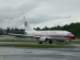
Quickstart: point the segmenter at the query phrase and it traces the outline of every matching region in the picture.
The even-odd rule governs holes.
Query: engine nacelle
[[[41,41],[45,41],[46,39],[46,37],[40,37],[39,40]]]

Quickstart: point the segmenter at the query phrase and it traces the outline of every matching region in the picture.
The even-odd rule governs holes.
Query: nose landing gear
[[[51,40],[48,41],[50,45],[51,44],[54,42]]]

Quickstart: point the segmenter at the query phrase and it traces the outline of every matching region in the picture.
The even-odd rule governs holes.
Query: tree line
[[[9,33],[20,34],[24,34],[25,32],[25,30],[23,29],[13,28],[9,28],[9,27],[5,29],[1,28],[0,29],[0,35],[7,35]]]
[[[71,32],[77,36],[78,37],[80,37],[80,23],[72,23],[68,25],[69,24],[67,24],[63,26],[61,26],[49,27],[46,26],[41,29],[40,27],[34,28],[36,30],[66,30]]]

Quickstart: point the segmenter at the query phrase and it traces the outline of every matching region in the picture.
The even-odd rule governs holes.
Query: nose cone
[[[76,38],[74,34],[72,37],[71,35],[71,39],[75,40],[74,39]]]
[[[70,34],[69,37],[71,40],[75,40],[76,36],[74,34]]]

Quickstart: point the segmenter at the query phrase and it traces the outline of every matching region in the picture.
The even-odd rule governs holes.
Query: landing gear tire
[[[44,42],[40,41],[39,40],[39,44],[42,44]]]
[[[49,44],[52,44],[53,43],[52,40],[49,40]]]

